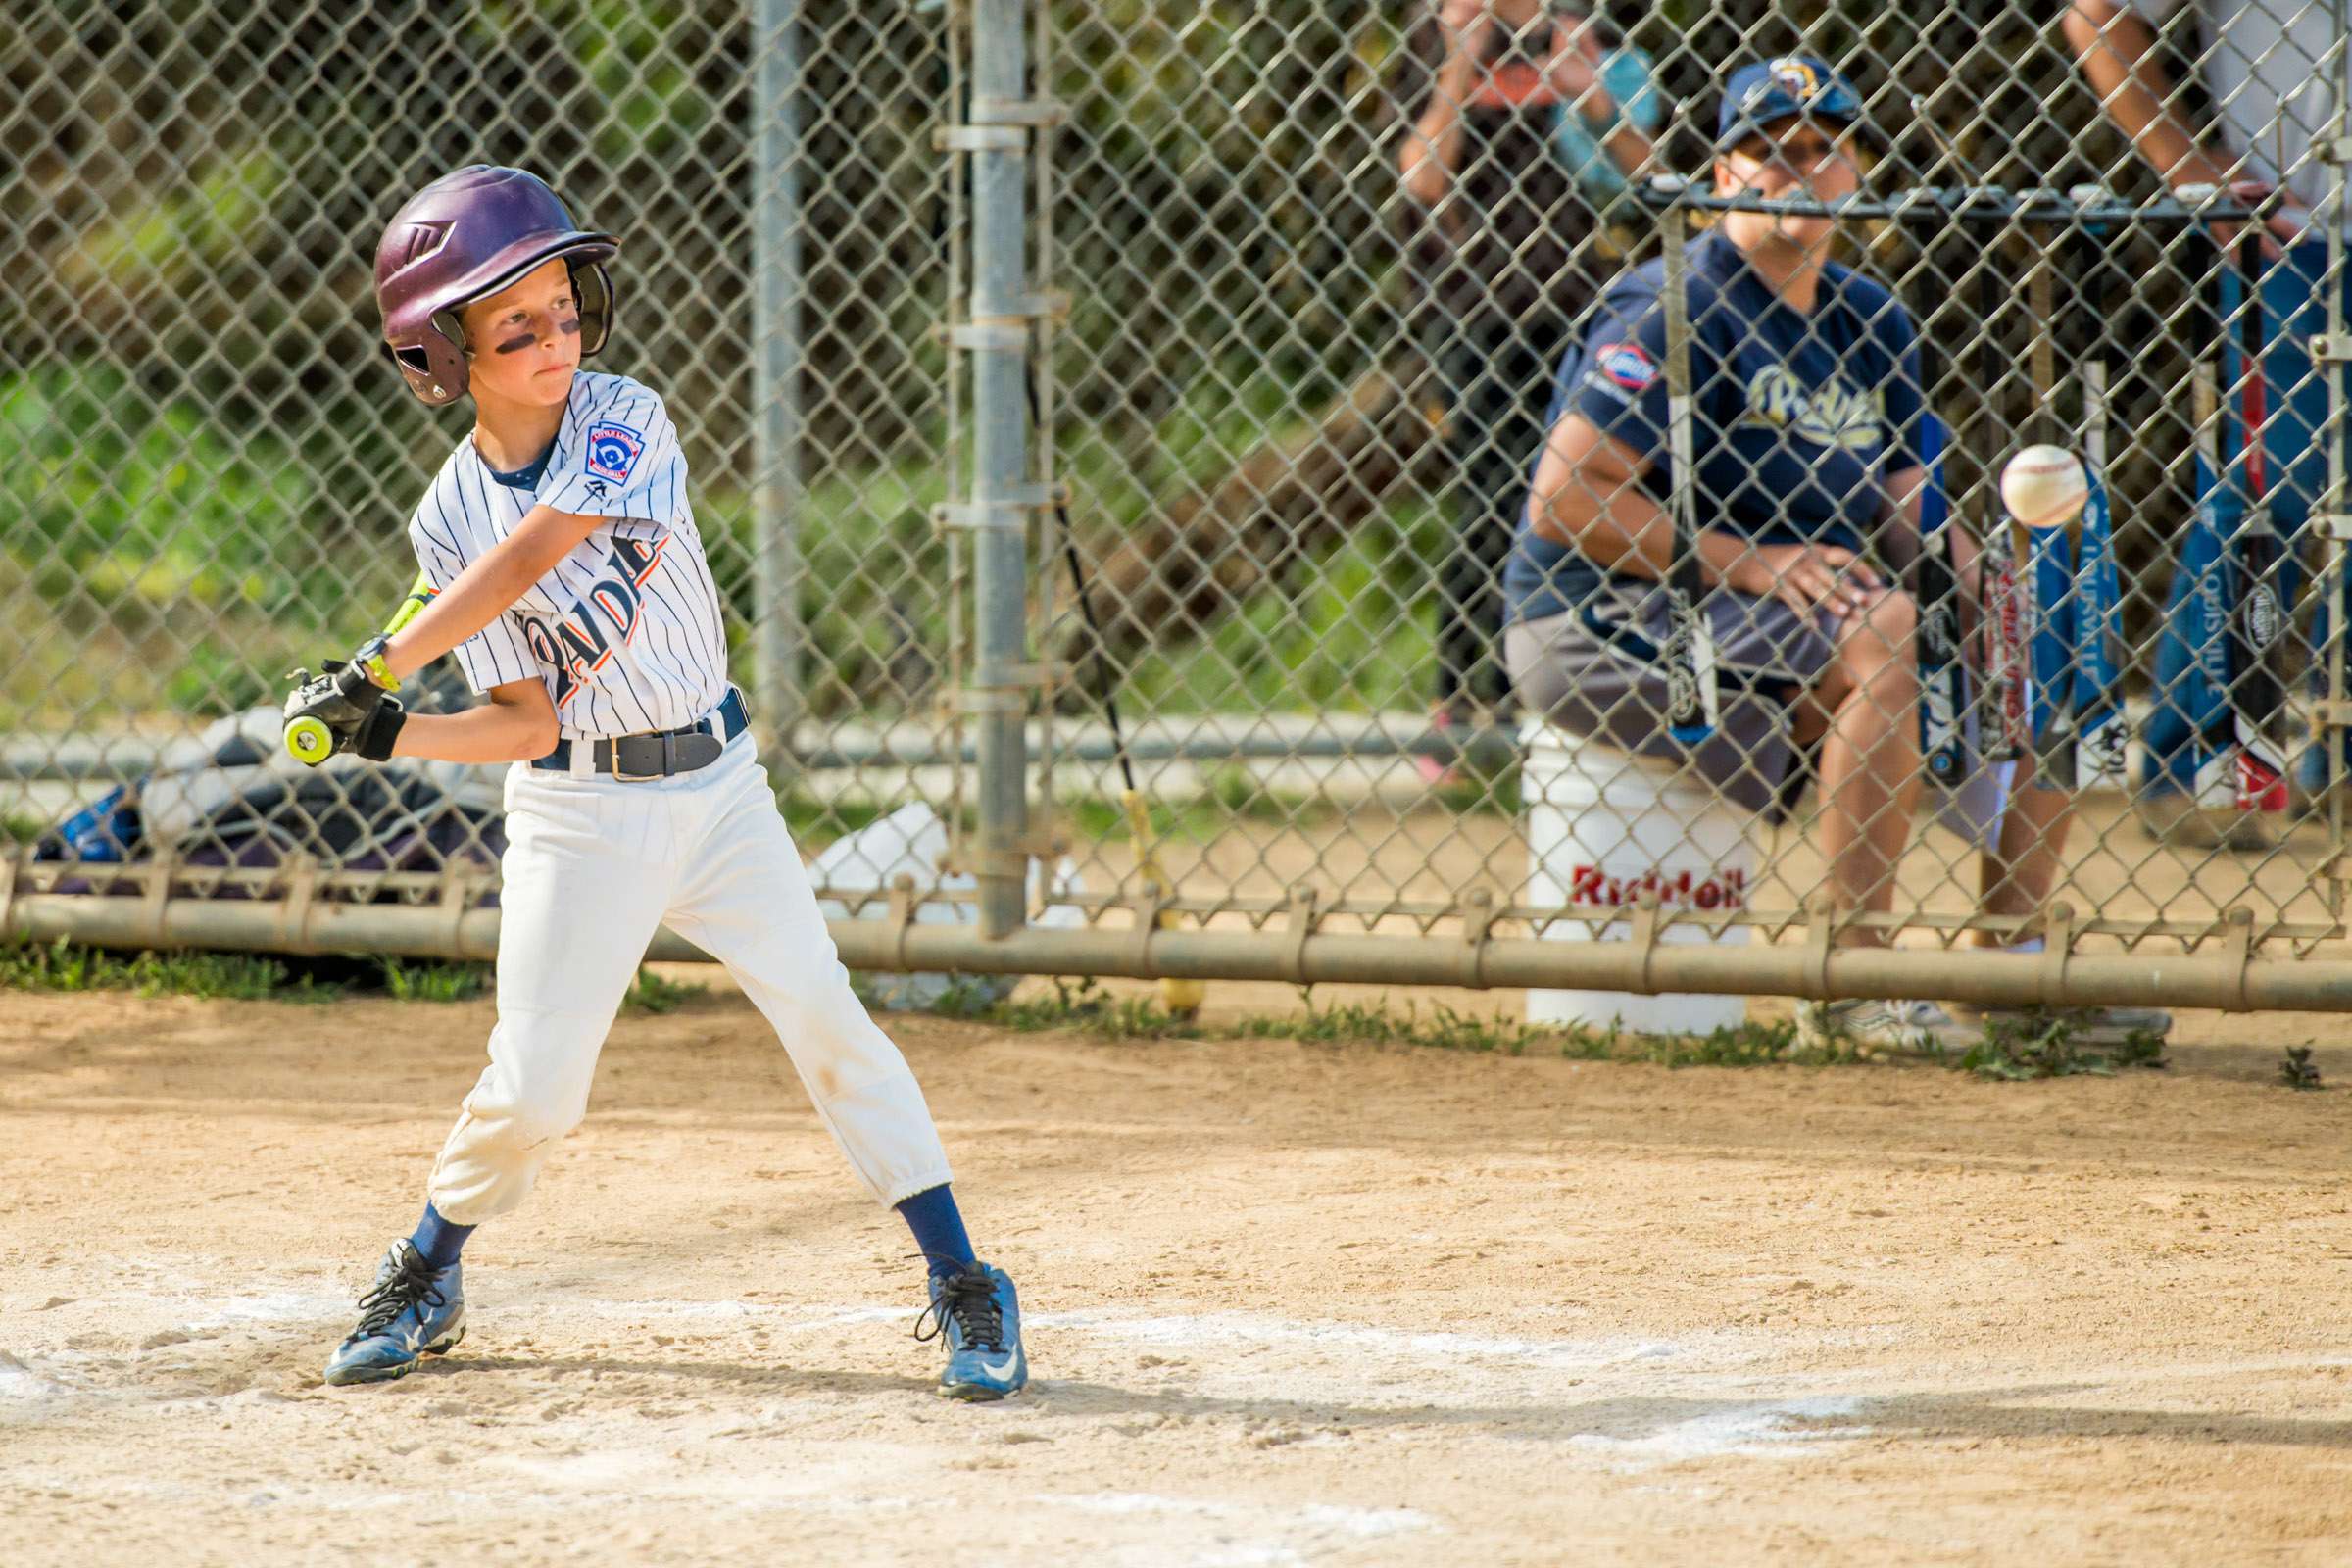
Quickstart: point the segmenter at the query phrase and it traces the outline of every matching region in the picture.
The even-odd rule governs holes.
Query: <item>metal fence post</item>
[[[1028,131],[1019,122],[1025,83],[1025,0],[979,0],[971,7],[973,94],[969,113],[972,230],[972,298],[963,339],[972,363],[973,458],[970,519],[974,566],[974,659],[963,700],[978,725],[977,875],[981,933],[992,938],[1016,930],[1025,920],[1027,813],[1025,738],[1028,474],[1026,393],[1031,306],[1026,287]]]
[[[802,450],[803,422],[800,401],[802,288],[799,89],[801,70],[798,0],[756,0],[756,171],[753,217],[757,280],[754,295],[756,447],[754,537],[756,668],[753,673],[764,750],[772,760],[788,759],[804,704],[799,665],[804,640],[797,598],[802,572],[795,514],[803,499]]]
[[[2344,624],[2348,513],[2352,511],[2345,448],[2348,403],[2345,379],[2352,366],[2339,358],[2348,328],[2344,305],[2346,247],[2344,225],[2352,211],[2352,8],[2345,0],[2331,0],[2330,14],[2336,38],[2328,167],[2331,202],[2327,204],[2323,327],[2331,352],[2310,357],[2326,378],[2328,413],[2324,439],[2327,458],[2327,489],[2319,511],[2328,520],[2323,536],[2316,623],[2330,628],[2324,654],[2327,715],[2313,730],[2324,750],[2323,772],[2328,830],[2328,908],[2341,921],[2347,877],[2345,829],[2346,641],[2352,630]]]

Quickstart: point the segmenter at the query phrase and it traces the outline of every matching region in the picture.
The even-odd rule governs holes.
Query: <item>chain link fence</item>
[[[1788,946],[1877,939],[2142,954],[2309,948],[2341,933],[2340,693],[2337,388],[2310,348],[2338,330],[2341,20],[2323,5],[2120,8],[2101,4],[1546,6],[1070,8],[1045,75],[1069,115],[1052,145],[1054,241],[1075,301],[1050,351],[1086,603],[1064,583],[1054,634],[1071,668],[1049,760],[1081,796],[1114,784],[1093,717],[1102,692],[1125,699],[1163,833],[1153,875],[1110,836],[1094,844],[1090,882],[1127,892],[1165,876],[1176,911],[1213,923],[1287,923],[1306,888],[1323,922],[1405,935],[1506,925],[1646,940],[1634,915]],[[1695,536],[1727,713],[1704,755],[1670,742],[1672,514],[1681,504]],[[1726,596],[1705,534],[1789,544],[1837,515],[1866,576],[1903,598],[1885,625],[1810,626],[1775,598],[1818,598],[1798,550],[1753,554]],[[1929,519],[1946,514],[1959,577],[1941,592],[1919,580],[1919,516],[1852,510],[1856,485],[1923,461],[1899,430],[1897,380],[1943,433]],[[2014,528],[1997,492],[2001,468],[2036,442],[2090,458],[2106,495],[2074,528]],[[1670,478],[1662,236],[1693,237],[1691,493]],[[1786,59],[1784,108],[1808,112],[1718,159],[1718,109],[1736,68]],[[1860,275],[1812,318],[1761,281],[1792,246]],[[1778,133],[1843,141],[1850,167],[1771,168]],[[1724,210],[1743,200],[1837,199],[1796,245],[1788,219]],[[1897,310],[1917,326],[1914,372],[1868,347]],[[2240,254],[2229,216],[2250,211],[2285,253]],[[1853,84],[1856,112],[1815,113],[1818,67]],[[1913,967],[1920,988],[1967,969]]]
[[[460,771],[273,761],[277,676],[371,630],[410,575],[398,525],[458,428],[407,400],[374,347],[366,262],[383,218],[406,192],[462,162],[522,163],[623,240],[621,326],[604,364],[659,386],[680,422],[737,664],[795,828],[857,921],[836,924],[853,964],[2003,998],[2342,1004],[2324,945],[2343,934],[2341,562],[2343,20],[2337,4],[1959,0],[1893,13],[1853,3],[1561,4],[574,4],[524,8],[150,3],[47,8],[8,43],[0,405],[13,437],[0,595],[24,636],[0,679],[0,812],[16,845],[1,929],[236,944],[367,933],[369,947],[483,951],[499,843],[495,782]],[[2105,500],[2069,527],[2010,527],[1998,477],[2032,444],[2086,456]],[[1732,72],[1756,64],[1796,114],[1717,131]],[[1667,235],[1691,240],[1689,331],[1665,332]],[[1951,948],[2039,941],[2057,956],[1978,961]],[[1694,632],[1719,679],[1671,683]],[[1711,741],[1674,742],[1703,685]]]
[[[411,578],[406,516],[465,425],[405,396],[378,345],[368,265],[386,218],[412,190],[466,162],[515,163],[545,174],[579,214],[623,236],[621,325],[599,365],[655,384],[673,410],[694,475],[696,512],[727,615],[735,675],[752,694],[791,821],[811,850],[906,807],[955,824],[953,571],[930,514],[945,493],[951,395],[938,327],[949,296],[949,167],[932,145],[949,66],[944,16],[899,7],[589,4],[519,8],[152,0],[135,6],[37,6],[0,48],[7,86],[0,226],[14,263],[0,281],[0,327],[11,347],[0,399],[10,436],[0,600],[19,634],[0,672],[0,817],[17,847],[15,896],[90,894],[102,935],[107,895],[194,896],[174,934],[206,941],[233,917],[204,901],[279,898],[296,877],[325,904],[474,906],[495,887],[500,791],[495,770],[343,759],[313,774],[278,753],[274,716],[287,670],[345,649],[383,621]],[[470,701],[446,664],[425,683],[445,701]],[[903,750],[941,765],[891,765]]]

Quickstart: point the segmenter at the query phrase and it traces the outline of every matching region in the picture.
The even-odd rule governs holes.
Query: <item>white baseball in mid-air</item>
[[[2022,450],[2005,466],[2000,478],[2000,493],[2004,506],[2018,521],[2031,528],[2060,527],[2072,521],[2085,505],[2088,493],[2087,475],[2081,461],[2070,450],[2050,445],[2034,445]]]

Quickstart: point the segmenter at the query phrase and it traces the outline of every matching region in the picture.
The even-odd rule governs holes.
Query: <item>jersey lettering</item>
[[[522,617],[526,640],[534,656],[556,675],[555,705],[561,710],[580,687],[585,676],[603,668],[616,648],[632,642],[640,624],[642,600],[637,588],[660,562],[661,546],[646,547],[634,541],[617,540],[607,558],[616,575],[599,579],[553,627],[529,614]]]
[[[525,641],[537,663],[554,674],[553,703],[559,710],[565,706],[576,692],[578,684],[559,640],[543,621],[531,616],[519,616]]]
[[[674,427],[656,393],[626,377],[582,369],[574,379],[563,422],[531,487],[508,485],[489,472],[472,441],[461,442],[411,517],[411,539],[427,573],[444,584],[512,534],[535,504],[597,516],[591,539],[568,554],[503,613],[455,652],[468,682],[479,692],[529,678],[541,681],[557,705],[562,730],[567,737],[600,737],[677,728],[706,714],[725,695],[728,664],[719,600],[688,500],[687,469]]]
[[[615,538],[611,555],[612,564],[632,585],[642,586],[652,574],[667,542],[667,537],[650,544],[631,538]]]
[[[1855,392],[1835,378],[1817,387],[1807,387],[1788,367],[1775,363],[1760,369],[1750,378],[1746,390],[1747,412],[1739,423],[1789,429],[1802,440],[1825,446],[1839,446],[1858,451],[1874,448],[1885,440],[1884,391],[1875,387],[1867,394]]]

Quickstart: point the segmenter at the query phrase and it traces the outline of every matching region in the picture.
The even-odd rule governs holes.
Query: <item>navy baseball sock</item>
[[[413,1244],[432,1269],[438,1271],[458,1261],[463,1246],[475,1228],[469,1225],[456,1225],[446,1221],[429,1201],[412,1238]]]
[[[896,1205],[897,1211],[906,1219],[933,1276],[953,1275],[974,1260],[975,1254],[956,1204],[947,1184],[914,1195]]]

